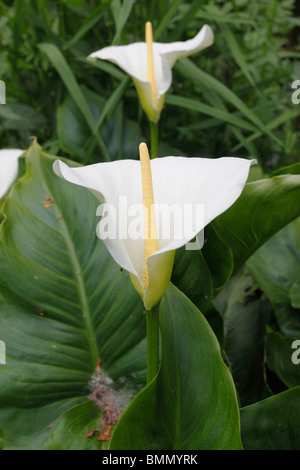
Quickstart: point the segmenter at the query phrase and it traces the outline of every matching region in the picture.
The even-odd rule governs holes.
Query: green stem
[[[153,123],[155,122],[150,121],[150,134],[151,152],[150,150],[151,157],[152,159],[158,157],[158,123]]]
[[[154,308],[146,312],[147,326],[147,384],[151,382],[158,373],[159,365],[159,305]]]

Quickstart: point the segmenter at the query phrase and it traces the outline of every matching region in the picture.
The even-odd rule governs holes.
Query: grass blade
[[[207,73],[202,70],[187,58],[179,60],[175,67],[177,71],[183,75],[188,77],[198,83],[202,83],[206,86],[208,86],[224,99],[233,105],[237,109],[264,134],[269,136],[274,141],[278,143],[282,148],[283,144],[267,127],[247,106],[242,100],[225,85]]]
[[[224,37],[231,52],[232,56],[240,68],[251,85],[255,88],[258,93],[258,90],[255,83],[251,75],[244,56],[236,39],[232,31],[227,24],[223,24],[221,29]]]
[[[115,14],[114,14],[116,26],[116,32],[111,45],[115,45],[119,43],[121,33],[128,19],[134,4],[136,0],[124,0],[122,5],[121,8],[116,8],[116,5],[114,9]],[[112,3],[115,4],[115,1]],[[113,4],[112,7],[114,6]]]
[[[93,117],[82,93],[79,85],[70,67],[62,53],[54,44],[48,43],[41,43],[38,47],[47,55],[52,64],[58,72],[66,87],[82,113],[86,121],[90,128],[92,133],[95,137],[103,158],[104,160],[109,161],[110,159],[104,143],[100,135],[97,131]]]
[[[218,108],[210,106],[201,102],[198,102],[192,99],[186,98],[181,96],[177,96],[168,94],[165,98],[165,102],[168,104],[178,106],[204,114],[218,119],[229,123],[235,126],[251,131],[256,130],[255,126],[249,122],[245,121],[239,117],[233,115],[233,114]]]
[[[72,46],[86,34],[104,15],[106,11],[104,7],[103,9],[103,4],[101,3],[96,9],[92,11],[80,28],[76,33],[67,43],[64,47],[64,51],[68,49]]]

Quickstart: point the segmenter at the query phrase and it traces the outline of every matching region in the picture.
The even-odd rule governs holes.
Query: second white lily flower
[[[109,61],[117,65],[132,77],[142,106],[150,121],[155,122],[159,120],[164,103],[164,97],[172,82],[172,67],[178,59],[189,56],[206,48],[213,44],[214,38],[213,31],[208,25],[204,25],[198,34],[192,39],[185,41],[179,41],[171,43],[166,43],[152,42],[152,35],[151,28],[147,39],[147,27],[152,23],[146,23],[146,41],[133,43],[128,45],[115,46],[111,46],[103,48],[90,54],[88,58],[97,58]]]

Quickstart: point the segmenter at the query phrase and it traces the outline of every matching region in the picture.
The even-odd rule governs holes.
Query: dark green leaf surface
[[[300,450],[300,387],[296,387],[264,400],[256,404],[246,407],[241,410],[241,421],[242,439],[245,450]]]
[[[180,291],[184,293],[206,317],[213,329],[220,343],[222,344],[223,336],[223,326],[221,318],[214,305],[213,288],[211,274],[205,261],[201,250],[189,250],[184,247],[176,250],[173,272],[172,273],[172,281]]]
[[[138,146],[142,139],[138,125],[127,119],[121,112],[115,111],[112,117],[108,120],[103,117],[103,113],[107,118],[107,112],[104,112],[105,108],[105,101],[98,95],[85,88],[82,88],[82,93],[89,107],[91,113],[96,124],[102,120],[102,125],[101,130],[103,138],[111,159],[126,158],[137,158],[137,152]],[[95,149],[95,140],[91,135],[90,130],[80,110],[70,95],[67,95],[64,101],[58,109],[57,118],[57,131],[61,147],[66,152],[74,159],[86,164],[89,163],[97,163],[101,160],[97,146]],[[119,126],[115,125],[118,121]]]
[[[263,244],[283,227],[295,219],[300,215],[300,175],[285,175],[247,183],[240,197],[233,206],[214,220],[213,225],[222,241],[229,246],[233,253],[234,264],[236,270]]]
[[[270,320],[272,308],[269,301],[246,270],[245,269],[233,276],[226,286],[217,296],[215,300],[216,307],[222,316],[224,327],[224,348],[228,359],[239,396],[241,406],[249,405],[266,397],[265,393],[264,348],[264,340],[267,322]]]
[[[181,450],[212,449],[240,449],[239,416],[235,390],[231,375],[221,358],[219,344],[208,323],[196,307],[174,286],[170,285],[160,304],[159,317],[162,345],[162,361],[160,371],[154,380],[143,390],[138,395],[124,413],[115,430],[110,449]]]
[[[62,414],[58,421],[55,429],[51,434],[49,448],[51,450],[80,450],[99,450],[101,446],[100,442],[96,440],[102,433],[100,423],[103,413],[95,403],[91,401],[88,401],[71,408]],[[86,437],[93,431],[98,431],[99,433]]]
[[[221,237],[219,237],[214,228],[213,223],[210,223],[205,229],[205,242],[202,251],[205,261],[210,270],[214,289],[216,292],[222,289],[226,284],[230,278],[234,269],[233,256],[231,249],[223,242]]]
[[[300,331],[300,310],[292,306],[290,295],[290,290],[300,278],[300,219],[297,219],[274,236],[255,253],[247,262],[247,266],[261,288],[265,291],[273,306],[281,331],[286,335],[292,337],[299,337]]]

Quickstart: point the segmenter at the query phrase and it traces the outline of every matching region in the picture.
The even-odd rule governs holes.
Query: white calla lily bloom
[[[147,207],[154,206],[155,221],[152,213],[144,218],[144,224],[141,237],[122,236],[102,237],[105,245],[116,262],[129,273],[134,286],[141,296],[148,311],[158,304],[169,284],[173,266],[175,250],[185,245],[204,229],[211,221],[230,207],[241,194],[248,177],[250,166],[255,161],[238,158],[224,157],[216,159],[176,157],[164,157],[151,160],[143,157],[146,163],[142,162],[142,146],[147,148],[145,144],[140,144],[141,162],[136,160],[121,160],[105,163],[94,164],[82,167],[70,167],[61,161],[56,159],[53,168],[55,173],[60,177],[74,184],[88,188],[98,199],[101,203],[114,208],[106,219],[112,234],[124,233],[124,226],[130,231],[128,214],[132,207],[136,208],[138,203],[143,205],[145,217]],[[157,209],[175,206],[188,207],[191,217],[174,220],[168,219],[169,231],[167,237],[162,231]],[[120,203],[120,197],[126,198],[128,213]],[[196,213],[199,209],[203,209],[201,218]],[[145,236],[149,231],[151,225],[151,236]]]
[[[7,193],[9,189],[16,179],[18,174],[19,161],[19,157],[26,151],[25,150],[17,149],[2,149],[0,152],[0,199]]]
[[[88,58],[98,58],[103,60],[107,60],[117,65],[132,77],[142,106],[148,117],[151,121],[156,123],[159,119],[164,103],[164,97],[172,82],[172,68],[178,59],[194,54],[212,45],[214,40],[214,35],[212,30],[208,25],[204,25],[198,34],[192,39],[184,41],[179,41],[171,43],[164,43],[152,42],[152,30],[147,34],[148,27],[151,23],[146,23],[146,41],[133,43],[128,45],[114,46],[106,47],[90,54]]]

